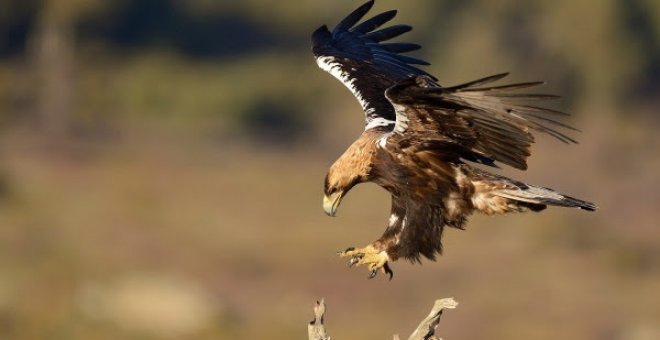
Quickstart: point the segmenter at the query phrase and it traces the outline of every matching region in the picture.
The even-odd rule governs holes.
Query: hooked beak
[[[340,203],[344,193],[343,191],[338,191],[334,193],[329,195],[324,196],[323,203],[323,207],[326,214],[332,217],[334,217],[336,213],[336,211]]]

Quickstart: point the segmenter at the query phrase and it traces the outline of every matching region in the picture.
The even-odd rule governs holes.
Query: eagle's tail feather
[[[530,209],[535,210],[535,205],[539,210],[545,205],[568,207],[574,207],[589,211],[593,211],[597,208],[595,204],[565,195],[559,193],[551,189],[538,186],[526,185],[524,187],[520,187],[513,189],[501,189],[494,192],[495,195],[521,202],[527,203]]]

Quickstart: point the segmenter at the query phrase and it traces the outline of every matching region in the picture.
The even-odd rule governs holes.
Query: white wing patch
[[[340,62],[335,57],[331,56],[322,56],[316,58],[316,62],[321,69],[331,74],[349,89],[357,99],[365,112],[368,110],[367,105],[368,104],[364,99],[361,93],[357,89],[354,84],[356,80],[356,78],[351,77],[349,73],[344,71]]]
[[[365,130],[367,130],[378,127],[383,126],[387,126],[395,123],[394,121],[380,117],[372,119],[365,127]],[[370,113],[369,110],[373,111],[373,109],[369,109],[367,112],[368,115]]]
[[[364,98],[362,94],[355,85],[357,78],[351,77],[351,75],[343,69],[341,64],[338,59],[332,56],[322,56],[316,58],[316,62],[321,69],[329,73],[347,87],[356,98],[360,104],[367,117],[374,113],[375,108],[369,107],[369,103]],[[377,127],[390,125],[396,122],[380,117],[369,121],[365,128],[367,130]]]
[[[387,139],[391,134],[391,132],[388,132],[378,139],[376,143],[378,147],[383,148],[385,148],[387,143]]]

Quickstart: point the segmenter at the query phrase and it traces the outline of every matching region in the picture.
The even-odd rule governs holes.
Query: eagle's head
[[[333,170],[332,166],[330,170],[326,176],[324,190],[323,208],[327,215],[331,216],[335,216],[338,207],[344,197],[352,187],[363,181],[361,176]]]
[[[325,179],[323,207],[326,213],[330,216],[335,216],[336,211],[343,197],[357,184],[371,180],[371,157],[370,153],[366,151],[365,143],[368,145],[374,145],[374,143],[358,139],[330,168]]]

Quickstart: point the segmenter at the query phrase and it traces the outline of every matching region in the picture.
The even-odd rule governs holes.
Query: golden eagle
[[[425,61],[401,54],[421,48],[416,44],[386,41],[411,30],[406,24],[378,29],[397,15],[395,10],[384,12],[358,24],[375,3],[371,0],[353,11],[331,31],[324,25],[312,34],[313,52],[319,67],[340,80],[356,97],[365,113],[366,123],[364,132],[329,169],[325,181],[323,206],[327,215],[334,216],[342,199],[352,187],[360,183],[371,181],[386,189],[391,195],[392,206],[390,218],[384,233],[379,239],[363,248],[349,248],[339,254],[349,258],[349,265],[367,265],[372,278],[381,270],[393,277],[388,262],[403,258],[419,263],[422,256],[432,260],[442,251],[441,236],[445,226],[463,229],[467,218],[474,211],[490,214],[543,210],[549,205],[595,210],[594,204],[561,194],[551,189],[528,184],[482,170],[471,163],[494,167],[500,162],[521,170],[526,170],[530,146],[534,141],[532,130],[546,133],[566,143],[577,143],[559,130],[572,128],[556,120],[565,113],[529,104],[557,96],[519,93],[515,90],[537,86],[543,82],[531,82],[502,85],[491,84],[508,74],[500,74],[450,87],[439,86],[437,79],[414,65],[429,65]]]

